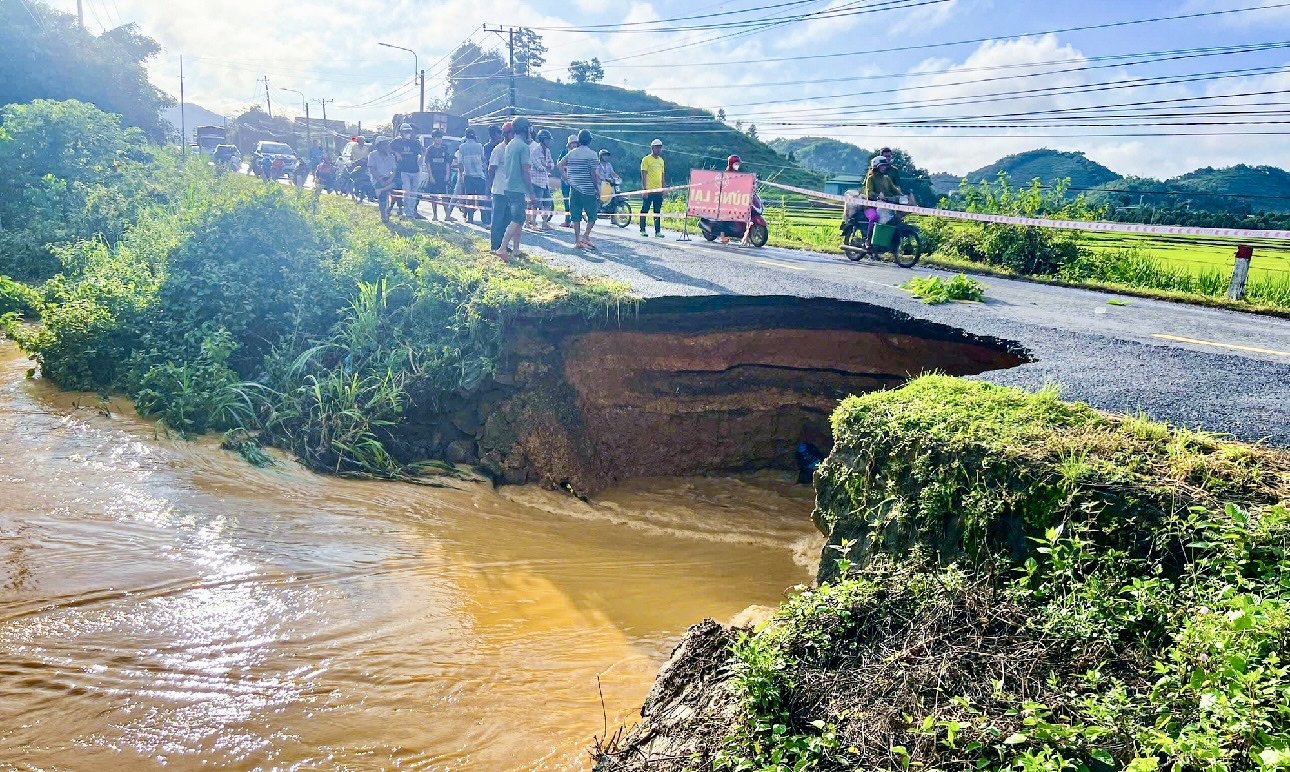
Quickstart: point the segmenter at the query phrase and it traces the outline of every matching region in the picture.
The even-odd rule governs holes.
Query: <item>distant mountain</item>
[[[190,134],[190,142],[192,129],[198,126],[225,126],[225,116],[214,112],[195,104],[189,103],[184,105],[183,112],[184,126]],[[180,106],[176,105],[162,110],[162,118],[173,126],[176,132],[181,128]]]
[[[639,163],[656,137],[665,143],[669,184],[684,184],[691,168],[724,168],[729,154],[739,154],[747,168],[764,179],[773,178],[786,183],[814,189],[822,187],[822,175],[788,161],[763,142],[716,119],[711,112],[679,105],[642,92],[594,83],[561,83],[535,77],[518,78],[517,99],[518,113],[531,116],[536,128],[550,129],[555,138],[551,149],[559,151],[568,135],[584,127],[592,132],[596,149],[610,149],[613,163],[631,190],[640,186]],[[467,116],[497,113],[495,104],[506,99],[509,78],[485,76],[454,92],[449,112]],[[562,113],[578,113],[573,119]]]
[[[1096,194],[1093,200],[1115,206],[1144,206],[1177,209],[1184,208],[1209,212],[1290,212],[1290,172],[1273,166],[1249,166],[1241,165],[1218,169],[1207,167],[1164,181],[1138,177],[1118,179],[1105,185],[1108,191]]]
[[[1083,152],[1065,152],[1048,149],[1038,149],[1004,157],[994,163],[976,170],[965,176],[973,183],[983,180],[993,182],[1000,171],[1007,172],[1013,185],[1024,185],[1038,177],[1044,185],[1051,185],[1060,180],[1069,178],[1072,189],[1100,187],[1122,176],[1104,166],[1087,158]]]
[[[782,155],[787,156],[791,153],[794,159],[800,164],[818,172],[831,176],[847,175],[862,176],[867,172],[869,162],[875,152],[863,149],[853,144],[829,138],[818,137],[788,138],[773,139],[768,144]]]

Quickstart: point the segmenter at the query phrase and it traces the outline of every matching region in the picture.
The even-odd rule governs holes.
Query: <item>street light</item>
[[[297,94],[301,96],[305,114],[306,124],[306,149],[311,145],[312,138],[311,135],[311,128],[309,112],[309,104],[308,100],[302,92],[291,88],[279,87],[281,91],[288,91]]]
[[[410,49],[378,41],[378,45],[389,48],[404,51],[410,53],[414,56],[414,82],[419,81],[420,85],[420,112],[425,112],[425,79],[424,72],[419,70],[419,59],[415,51]]]

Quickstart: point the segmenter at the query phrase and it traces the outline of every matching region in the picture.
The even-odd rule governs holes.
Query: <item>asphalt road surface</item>
[[[977,376],[983,380],[1030,389],[1058,383],[1063,397],[1121,414],[1142,413],[1171,424],[1229,434],[1247,440],[1290,446],[1290,321],[1217,309],[990,277],[980,278],[987,286],[985,302],[926,306],[897,286],[915,275],[952,273],[919,267],[911,271],[875,261],[851,262],[838,256],[781,248],[710,244],[698,237],[684,243],[672,232],[663,239],[641,236],[634,225],[622,231],[601,221],[593,235],[600,249],[590,255],[571,248],[571,231],[561,228],[548,235],[524,234],[524,251],[580,273],[624,281],[642,296],[728,294],[826,297],[871,303],[980,334],[1015,341],[1027,350],[1034,361],[1016,368]]]

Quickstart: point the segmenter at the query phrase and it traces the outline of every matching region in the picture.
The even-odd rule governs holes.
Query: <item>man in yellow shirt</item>
[[[656,138],[651,144],[651,153],[643,158],[641,164],[641,177],[642,189],[646,191],[657,191],[664,187],[665,169],[665,162],[662,156],[663,142]],[[641,236],[646,236],[646,214],[653,206],[655,236],[662,238],[660,217],[663,198],[662,192],[645,193],[641,208],[640,229]]]

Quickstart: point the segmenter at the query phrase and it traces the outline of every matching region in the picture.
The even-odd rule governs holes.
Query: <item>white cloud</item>
[[[785,35],[771,34],[732,37],[709,31],[600,35],[561,31],[542,32],[549,49],[546,75],[560,78],[568,61],[596,56],[606,62],[607,83],[645,89],[672,101],[713,110],[724,107],[732,118],[757,123],[762,136],[830,135],[868,147],[886,144],[903,145],[928,169],[967,172],[1007,154],[1043,146],[1081,151],[1121,173],[1168,177],[1201,166],[1245,162],[1290,166],[1290,145],[1281,136],[1171,137],[1098,137],[1100,129],[964,130],[830,128],[816,124],[943,116],[1041,115],[1043,111],[1199,95],[1223,95],[1290,88],[1290,69],[1277,75],[1135,89],[1083,91],[1092,84],[1140,76],[1141,71],[1110,68],[1076,70],[1084,54],[1070,43],[1052,35],[985,43],[963,57],[928,59],[909,68],[903,78],[875,79],[889,63],[861,58],[815,59],[754,65],[717,63],[831,52],[810,34],[843,31],[845,18],[830,20],[826,29],[805,25],[807,41],[782,50]],[[549,2],[514,3],[503,0],[352,0],[336,5],[267,3],[244,0],[179,5],[168,0],[114,0],[122,22],[135,21],[166,48],[150,69],[155,83],[174,94],[178,89],[178,55],[184,53],[188,99],[213,110],[234,113],[264,97],[257,79],[267,74],[274,91],[275,112],[300,113],[299,97],[280,89],[295,88],[314,98],[334,99],[328,115],[371,123],[388,121],[391,113],[414,106],[417,92],[410,87],[371,107],[345,108],[384,96],[412,77],[411,56],[375,45],[384,41],[418,50],[422,66],[431,69],[469,33],[487,46],[502,47],[502,38],[477,31],[484,22],[560,28],[594,20],[647,21],[721,7],[641,3],[618,8]],[[980,12],[993,0],[955,0],[887,18],[887,39]],[[981,101],[1000,91],[1064,88],[1070,93],[1045,92],[1007,100]],[[1221,17],[1231,24],[1258,18],[1287,18],[1290,8]],[[52,0],[60,10],[75,12],[75,0]],[[440,94],[443,81],[432,76],[428,96]],[[95,0],[90,5],[104,15],[113,4]],[[1238,7],[1256,0],[1222,0],[1222,7]],[[1119,133],[1151,132],[1152,126],[1122,128]],[[774,81],[805,81],[791,86],[764,86]],[[898,109],[912,102],[931,103],[918,109]],[[1053,60],[1073,60],[1069,65],[1042,65]],[[847,76],[854,82],[824,82]]]

